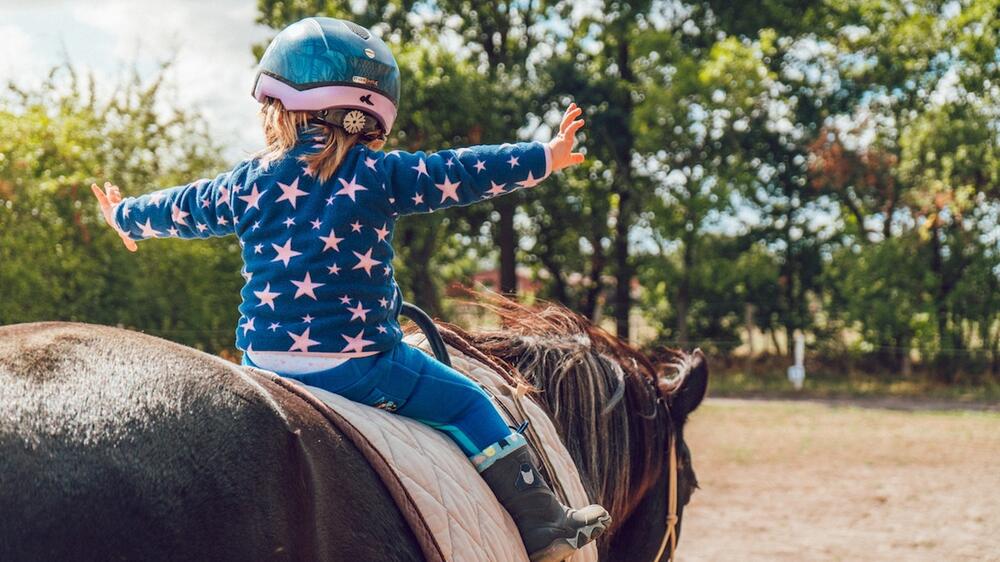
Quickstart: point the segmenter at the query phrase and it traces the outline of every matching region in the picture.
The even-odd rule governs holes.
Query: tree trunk
[[[939,351],[938,356],[934,362],[936,379],[948,384],[954,382],[953,361],[947,349],[950,339],[948,331],[947,289],[944,277],[942,251],[940,237],[940,230],[937,224],[936,216],[930,232],[930,247],[931,251],[930,262],[930,268],[937,283],[934,293],[934,303]]]
[[[514,217],[516,208],[515,201],[508,197],[496,201],[496,208],[499,214],[498,232],[500,251],[500,292],[504,294],[516,295],[518,291],[517,280],[517,263],[516,259],[517,239],[514,223]]]
[[[616,226],[616,234],[614,247],[616,268],[615,307],[616,333],[619,338],[628,341],[630,336],[631,284],[632,273],[630,265],[628,244],[629,222],[624,209],[627,204],[628,194],[626,189],[620,193],[621,206]]]
[[[405,228],[401,234],[403,245],[408,251],[408,259],[410,263],[420,265],[409,269],[411,273],[409,286],[413,293],[414,304],[426,311],[431,317],[442,315],[441,297],[434,275],[435,268],[429,266],[437,248],[437,240],[435,236],[418,236],[418,228]]]
[[[603,273],[606,266],[606,258],[601,242],[601,238],[599,234],[590,239],[594,253],[590,260],[589,285],[586,290],[580,313],[596,324],[599,320],[599,308],[602,294],[604,289],[603,284]]]
[[[631,69],[630,50],[630,43],[628,39],[628,24],[619,31],[616,60],[622,84],[620,92],[619,109],[622,121],[617,131],[618,141],[616,147],[616,166],[615,191],[619,198],[618,214],[615,227],[614,254],[617,280],[615,292],[615,315],[617,336],[626,341],[630,340],[631,283],[633,274],[629,254],[629,234],[632,224],[632,165],[631,160],[634,144],[634,136],[629,123],[633,108],[631,93],[634,77]]]
[[[677,338],[679,347],[683,348],[687,348],[689,341],[689,326],[688,317],[690,305],[690,289],[691,269],[693,265],[693,242],[690,236],[684,243],[682,271],[678,286],[676,307],[677,319]]]

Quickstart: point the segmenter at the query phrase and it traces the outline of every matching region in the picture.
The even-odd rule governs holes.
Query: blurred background
[[[690,437],[706,493],[695,499],[679,551],[693,559],[827,560],[856,559],[998,560],[1000,546],[985,525],[997,512],[998,417],[968,410],[997,409],[1000,393],[1000,6],[997,0],[645,1],[413,0],[0,1],[0,324],[48,320],[84,321],[135,328],[231,358],[241,280],[237,240],[144,242],[138,254],[128,254],[100,218],[87,186],[110,179],[131,195],[215,175],[263,147],[251,90],[255,61],[277,29],[308,15],[340,16],[370,27],[389,42],[403,71],[403,98],[391,148],[426,150],[549,136],[562,108],[572,100],[585,107],[584,165],[550,179],[537,189],[473,207],[403,219],[395,234],[398,279],[407,297],[436,316],[473,327],[492,323],[459,289],[471,286],[561,303],[644,349],[702,347],[711,359],[713,396],[835,398],[869,410],[806,403],[709,402]],[[948,506],[957,526],[943,539],[927,519],[929,505]],[[785,378],[801,340],[805,383],[799,391]],[[844,465],[878,485],[844,477]]]
[[[543,188],[474,207],[403,220],[397,238],[399,280],[408,298],[438,316],[473,325],[490,320],[460,302],[458,286],[482,287],[562,303],[639,346],[703,347],[714,360],[717,392],[784,392],[797,333],[805,340],[806,392],[928,394],[995,400],[1000,394],[1000,27],[996,0],[922,2],[889,0],[724,2],[394,1],[347,2],[294,0],[1,2],[0,9],[0,224],[0,324],[59,319],[123,325],[231,356],[240,278],[235,239],[198,243],[161,240],[146,243],[136,256],[123,252],[96,212],[87,186],[110,179],[132,194],[186,182],[227,169],[263,146],[254,100],[249,96],[256,58],[279,28],[311,14],[345,17],[371,27],[391,43],[404,73],[396,148],[421,150],[549,136],[560,109],[572,99],[586,108],[585,165],[547,181]]]

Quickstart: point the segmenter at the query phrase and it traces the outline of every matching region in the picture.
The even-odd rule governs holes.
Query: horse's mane
[[[492,367],[503,375],[516,377],[538,389],[533,397],[548,410],[579,470],[590,497],[604,505],[617,522],[623,522],[663,471],[666,438],[671,430],[669,416],[663,416],[658,400],[680,386],[691,367],[685,354],[673,351],[669,366],[672,376],[658,376],[658,367],[638,351],[564,307],[550,304],[528,307],[496,295],[479,295],[477,304],[495,312],[501,320],[501,329],[470,333],[454,326],[443,326],[441,331],[446,343]]]

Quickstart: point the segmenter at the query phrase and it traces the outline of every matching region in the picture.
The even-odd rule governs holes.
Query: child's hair
[[[374,150],[379,150],[385,145],[382,137],[370,138],[360,134],[350,134],[340,127],[323,123],[312,118],[311,112],[286,110],[280,100],[268,98],[261,107],[260,112],[263,124],[266,147],[258,156],[266,163],[279,159],[295,146],[298,141],[299,130],[308,125],[314,125],[321,128],[326,139],[323,149],[303,157],[303,161],[316,172],[316,177],[322,182],[326,182],[337,170],[348,151],[358,142],[362,142]]]

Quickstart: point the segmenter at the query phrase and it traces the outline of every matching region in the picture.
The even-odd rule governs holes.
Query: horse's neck
[[[581,438],[579,431],[575,431],[581,424],[575,416],[579,413],[563,403],[559,414],[552,419],[579,470],[593,501],[601,504],[611,512],[615,522],[612,532],[627,520],[632,519],[639,510],[649,508],[648,500],[655,490],[662,485],[664,470],[663,454],[670,429],[662,410],[644,411],[639,403],[644,396],[643,389],[627,388],[622,403],[615,407],[624,409],[623,420],[629,446],[628,454],[610,454],[594,463],[591,453],[598,440],[617,439],[612,435],[587,435]],[[534,399],[550,413],[556,410],[553,404],[547,402],[545,393],[534,394]],[[626,385],[639,385],[641,381],[626,378]]]

